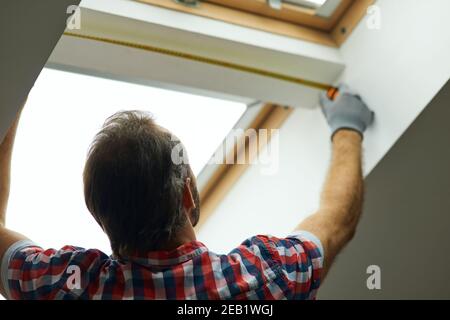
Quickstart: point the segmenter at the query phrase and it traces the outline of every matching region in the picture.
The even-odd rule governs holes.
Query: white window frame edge
[[[150,45],[252,67],[322,83],[331,84],[337,79],[344,69],[338,49],[332,48],[225,23],[210,19],[130,1],[121,0],[97,1],[83,1],[81,29],[75,33],[145,45]],[[155,83],[167,84],[210,92],[214,94],[224,94],[237,97],[250,97],[254,100],[266,101],[284,105],[307,107],[315,107],[317,103],[317,90],[290,82],[188,60],[176,58],[132,48],[64,35],[49,60],[50,64],[94,71],[100,74],[106,74]],[[182,26],[167,25],[177,21],[183,21],[192,27],[202,22],[207,35],[186,29]],[[122,66],[112,65],[111,61],[120,57]],[[161,23],[162,13],[166,13],[166,26]],[[146,66],[146,70],[135,68],[138,62]],[[83,7],[93,3],[97,5],[95,10]],[[177,65],[177,68],[166,69],[166,65]],[[136,13],[150,15],[146,19]],[[270,38],[270,44],[265,42],[266,37]],[[131,18],[124,15],[135,13]],[[193,73],[201,76],[192,77]],[[232,41],[230,33],[235,36]],[[115,13],[120,10],[121,16]],[[221,39],[218,34],[225,35]],[[257,46],[254,41],[260,42]]]

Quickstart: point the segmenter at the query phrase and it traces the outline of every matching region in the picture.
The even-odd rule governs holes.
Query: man
[[[361,143],[364,131],[373,122],[373,114],[358,96],[352,94],[342,85],[338,98],[332,101],[322,94],[321,99],[322,109],[331,128],[332,160],[323,191],[318,211],[299,224],[293,233],[284,239],[262,235],[251,237],[226,255],[219,255],[209,251],[204,245],[196,240],[194,229],[200,214],[199,198],[195,178],[188,164],[173,161],[174,150],[179,143],[168,131],[160,127],[144,113],[135,111],[118,113],[109,118],[95,138],[88,153],[83,176],[85,200],[88,209],[110,239],[113,254],[110,258],[99,250],[67,246],[59,250],[45,250],[19,234],[5,228],[5,216],[9,191],[11,155],[18,118],[9,130],[0,147],[0,223],[1,293],[9,299],[313,299],[322,281],[337,255],[353,236],[362,209],[363,185],[361,166]]]

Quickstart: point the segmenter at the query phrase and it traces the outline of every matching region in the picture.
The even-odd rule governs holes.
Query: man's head
[[[199,199],[194,176],[188,164],[173,161],[173,152],[177,153],[176,148],[180,146],[180,141],[165,129],[157,125],[148,114],[137,111],[118,112],[107,119],[102,129],[96,136],[90,147],[83,175],[85,200],[88,209],[109,237],[113,253],[120,255],[129,255],[160,249],[176,239],[182,230],[196,225],[199,218]]]

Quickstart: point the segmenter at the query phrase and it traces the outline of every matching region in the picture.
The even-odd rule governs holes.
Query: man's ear
[[[193,194],[191,188],[191,179],[189,178],[187,178],[185,182],[183,194],[183,206],[185,209],[187,213],[190,213],[194,208],[195,210],[196,206],[193,196]]]

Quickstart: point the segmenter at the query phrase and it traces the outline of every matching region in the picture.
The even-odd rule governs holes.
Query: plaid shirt
[[[320,241],[312,234],[302,231],[283,239],[267,236],[256,236],[248,239],[227,255],[219,255],[210,251],[201,243],[196,241],[185,244],[172,251],[151,252],[146,255],[117,260],[110,257],[98,250],[67,246],[59,250],[45,250],[29,241],[20,241],[10,247],[3,258],[1,273],[3,285],[10,299],[314,299],[320,283],[320,276],[323,263],[323,251]]]

